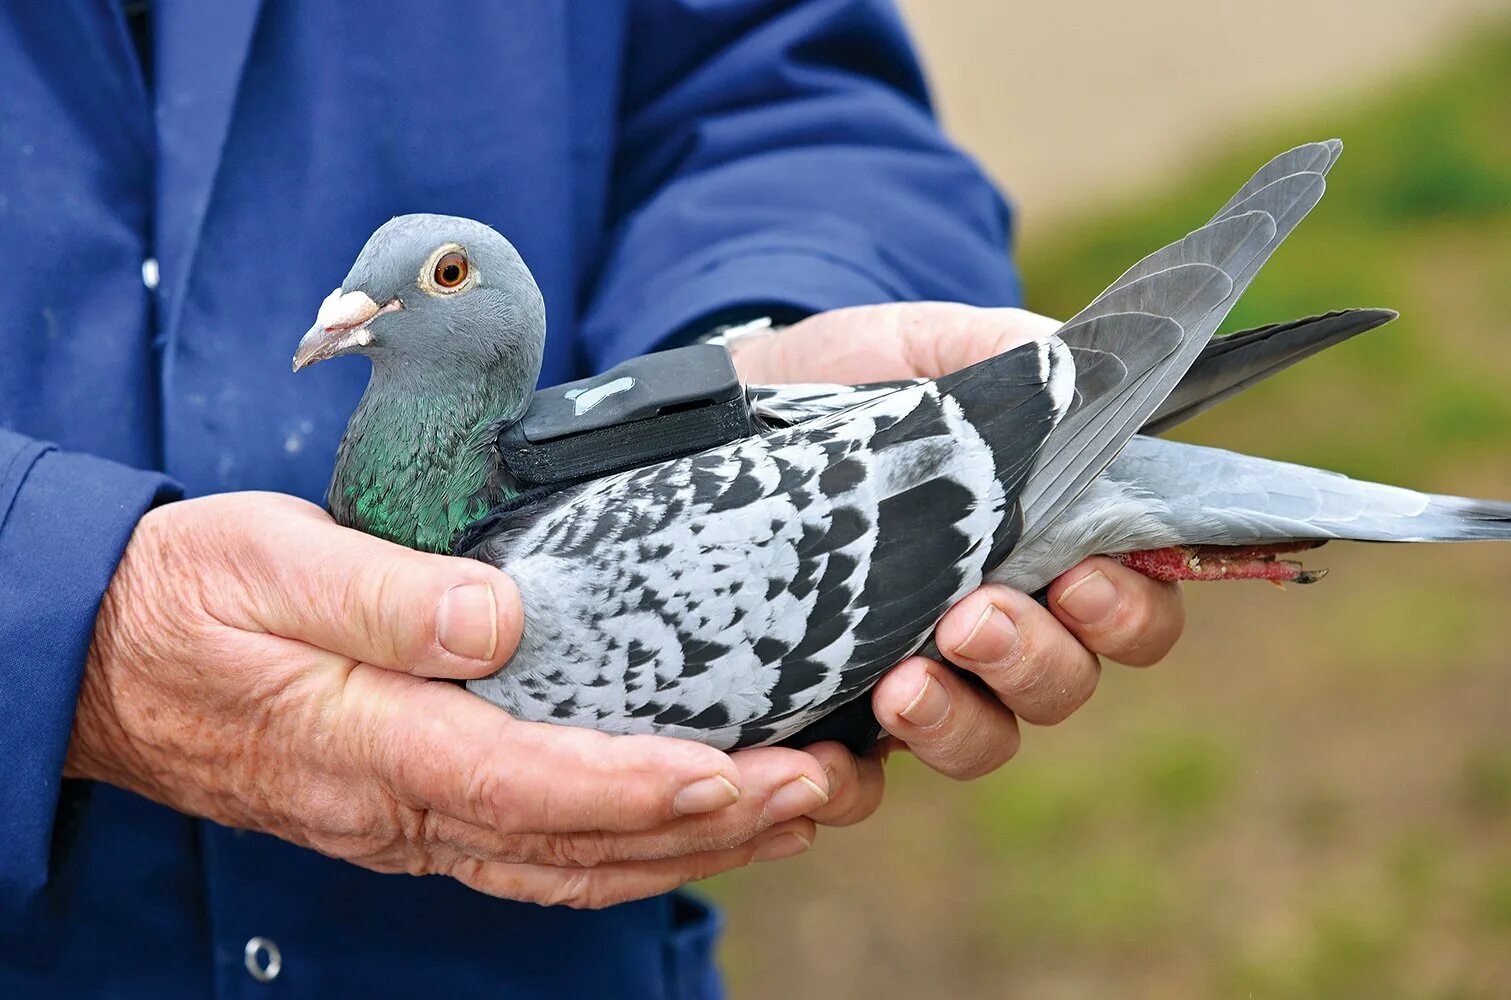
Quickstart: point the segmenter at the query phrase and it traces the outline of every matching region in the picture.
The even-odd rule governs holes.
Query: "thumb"
[[[514,652],[523,626],[523,611],[518,590],[506,573],[474,560],[414,551],[331,523],[322,516],[281,519],[274,530],[260,532],[257,578],[259,595],[248,610],[259,630],[304,642],[379,667],[428,677],[466,679],[491,674]]]

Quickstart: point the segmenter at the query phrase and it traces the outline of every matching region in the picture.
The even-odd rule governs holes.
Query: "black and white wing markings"
[[[819,383],[778,385],[747,385],[746,390],[757,418],[769,429],[784,427],[822,417],[869,402],[897,389],[925,383],[926,379],[910,379],[885,382],[853,385]]]
[[[1063,344],[1054,341],[1019,349],[943,381],[899,389],[836,415],[687,458],[620,474],[565,493],[555,506],[531,514],[525,527],[498,525],[466,553],[501,566],[518,582],[527,607],[524,641],[503,672],[470,687],[520,717],[590,726],[612,732],[657,732],[729,747],[775,742],[865,691],[884,670],[919,646],[943,610],[978,583],[990,559],[1011,546],[1018,530],[1015,497],[1044,438],[1069,401],[1073,368]]]

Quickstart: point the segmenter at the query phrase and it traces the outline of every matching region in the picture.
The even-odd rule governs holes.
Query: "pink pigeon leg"
[[[1213,545],[1179,546],[1128,553],[1113,557],[1125,565],[1152,578],[1164,581],[1266,580],[1281,585],[1285,583],[1311,584],[1326,575],[1326,570],[1308,571],[1299,562],[1277,559],[1278,556],[1318,547],[1322,542],[1306,541],[1263,546],[1219,546]]]

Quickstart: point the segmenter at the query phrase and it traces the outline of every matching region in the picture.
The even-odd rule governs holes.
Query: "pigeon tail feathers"
[[[1195,364],[1141,429],[1142,434],[1161,434],[1248,388],[1325,349],[1392,321],[1398,314],[1388,309],[1345,309],[1281,324],[1274,324],[1214,338],[1202,352]]]

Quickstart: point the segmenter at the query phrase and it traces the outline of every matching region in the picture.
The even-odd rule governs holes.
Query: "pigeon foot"
[[[1277,557],[1318,547],[1322,542],[1306,541],[1260,546],[1224,546],[1212,545],[1178,546],[1123,554],[1115,557],[1125,565],[1154,579],[1165,581],[1265,580],[1282,587],[1286,583],[1311,584],[1326,575],[1326,570],[1307,570],[1298,562]]]

